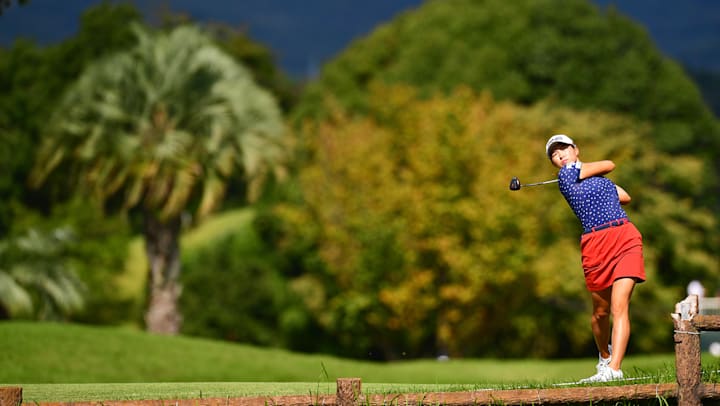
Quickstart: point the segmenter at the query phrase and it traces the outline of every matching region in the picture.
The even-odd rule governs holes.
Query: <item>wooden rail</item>
[[[678,385],[674,383],[612,386],[597,386],[535,389],[475,390],[471,391],[389,394],[363,394],[355,391],[360,388],[360,378],[339,378],[338,383],[338,391],[336,395],[307,395],[285,396],[206,398],[182,399],[53,402],[25,403],[29,406],[342,406],[470,406],[493,405],[558,405],[575,404],[586,405],[591,402],[603,404],[612,404],[638,401],[642,402],[668,400],[670,404],[674,404],[673,400],[678,398]],[[713,384],[704,384],[700,386],[704,399],[710,401],[720,401],[720,387]]]

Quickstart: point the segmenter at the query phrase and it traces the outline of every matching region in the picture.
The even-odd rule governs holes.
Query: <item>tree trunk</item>
[[[148,307],[145,315],[146,331],[154,333],[172,335],[178,334],[181,326],[182,318],[179,308],[179,299],[181,292],[181,287],[179,282],[180,266],[180,258],[179,241],[181,226],[181,217],[175,217],[165,221],[160,221],[152,212],[145,212],[144,219],[144,235],[149,266],[148,293]]]

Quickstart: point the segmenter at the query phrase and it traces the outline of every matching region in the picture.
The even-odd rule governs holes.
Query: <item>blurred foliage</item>
[[[41,320],[66,320],[69,316],[82,310],[85,305],[84,295],[86,287],[76,275],[67,258],[67,248],[74,235],[69,228],[56,228],[47,230],[31,228],[21,235],[0,241],[0,318],[29,318]]]
[[[466,355],[572,355],[593,347],[584,313],[588,306],[578,268],[576,240],[556,237],[578,229],[575,219],[564,221],[558,216],[572,217],[565,205],[542,200],[546,193],[532,189],[508,196],[514,204],[501,205],[492,200],[513,175],[551,178],[533,165],[546,164],[544,154],[522,159],[528,151],[539,151],[549,135],[565,131],[580,141],[584,160],[613,158],[620,166],[612,176],[634,196],[630,214],[645,236],[649,281],[638,289],[634,309],[635,329],[644,333],[631,343],[636,349],[657,350],[669,339],[663,329],[667,306],[684,293],[684,285],[694,277],[717,286],[720,127],[695,87],[678,65],[662,56],[643,29],[611,8],[602,13],[588,1],[572,0],[559,7],[555,1],[430,1],[361,37],[325,65],[319,78],[306,89],[292,119],[302,142],[298,205],[277,209],[293,226],[297,241],[314,238],[327,269],[314,279],[336,287],[317,308],[316,317],[357,354],[380,347],[387,358],[429,349]],[[484,95],[486,120],[462,112],[463,104],[475,99],[456,88],[467,87]],[[448,95],[451,114],[427,125],[438,114],[430,108],[409,118],[418,103],[438,103],[439,94]],[[421,151],[428,169],[405,155]],[[371,90],[394,84],[411,87],[404,90]],[[465,153],[486,169],[463,163]],[[376,293],[362,289],[366,280],[376,287]],[[513,172],[496,177],[502,167],[513,168]],[[541,207],[542,218],[527,219]],[[427,203],[420,209],[411,204],[417,200]],[[463,131],[479,133],[473,141]],[[373,262],[378,270],[365,272]]]
[[[664,57],[642,27],[610,8],[604,13],[587,0],[568,0],[559,5],[555,0],[480,0],[430,0],[414,11],[405,13],[353,43],[325,65],[318,80],[308,87],[295,114],[295,121],[324,114],[324,99],[331,95],[352,112],[369,112],[367,85],[374,81],[409,84],[417,87],[422,95],[452,91],[457,85],[466,85],[478,91],[489,90],[497,100],[511,100],[524,105],[543,100],[583,110],[602,110],[629,114],[654,125],[643,140],[666,152],[704,155],[711,164],[717,160],[720,149],[720,126],[702,99],[699,90],[676,63]],[[702,197],[710,207],[717,204],[718,183],[716,179]]]
[[[313,257],[312,251],[300,243],[287,250],[277,244],[282,223],[265,209],[256,207],[224,212],[212,217],[198,227],[183,235],[183,262],[181,307],[185,322],[182,330],[184,334],[271,346],[277,346],[300,351],[331,353],[338,351],[338,346],[314,321],[312,315],[305,305],[307,298],[302,298],[296,288],[299,282],[295,277],[305,272],[299,269],[299,261]]]
[[[244,233],[236,233],[195,250],[183,259],[184,269],[182,280],[184,291],[181,301],[182,312],[186,321],[181,331],[185,334],[243,342],[267,346],[277,346],[282,343],[284,336],[278,329],[280,316],[286,295],[284,281],[275,268],[258,252],[257,247],[247,246],[247,241],[243,240]]]
[[[29,41],[19,40],[8,49],[0,49],[0,132],[4,141],[0,146],[0,192],[4,198],[0,203],[0,232],[7,231],[16,215],[12,208],[19,204],[49,211],[49,203],[69,199],[69,187],[62,181],[68,177],[61,173],[40,191],[28,189],[24,183],[34,158],[34,150],[41,137],[41,130],[67,86],[78,78],[87,65],[132,46],[136,40],[130,29],[132,22],[141,22],[141,14],[130,4],[102,3],[87,10],[82,16],[78,33],[73,37],[50,47],[40,47]],[[236,60],[246,65],[261,86],[265,86],[276,95],[284,108],[289,108],[294,102],[297,90],[288,83],[287,78],[274,64],[272,53],[262,45],[251,40],[244,32],[218,24],[210,30],[222,48]],[[243,202],[246,192],[243,182],[230,182],[231,199]]]
[[[454,356],[573,356],[593,346],[588,323],[589,303],[582,276],[578,246],[579,224],[554,186],[510,192],[507,187],[513,174],[526,182],[553,177],[555,171],[542,152],[548,135],[558,131],[572,135],[579,144],[584,161],[612,158],[619,167],[612,175],[635,199],[628,213],[645,235],[648,282],[640,287],[633,311],[644,315],[636,320],[635,331],[643,331],[643,339],[632,344],[642,351],[663,349],[667,340],[665,300],[674,293],[664,283],[680,283],[690,275],[707,278],[718,273],[714,217],[689,199],[666,193],[668,183],[679,182],[686,188],[702,187],[685,180],[702,178],[703,161],[689,156],[667,156],[639,143],[648,128],[627,118],[599,112],[585,113],[541,103],[530,107],[496,101],[487,93],[479,95],[463,87],[446,96],[419,97],[421,91],[409,86],[388,86],[372,83],[365,118],[357,118],[337,104],[328,105],[328,119],[306,123],[299,134],[307,160],[298,175],[304,198],[299,204],[278,206],[275,213],[286,222],[282,245],[315,243],[324,267],[310,268],[297,279],[313,279],[317,295],[302,294],[318,323],[337,340],[342,353],[358,356],[376,352],[382,359],[448,353]],[[665,263],[668,256],[684,263]]]
[[[115,279],[114,275],[124,268],[120,259],[127,254],[122,242],[126,237],[128,224],[94,210],[73,209],[69,212],[67,207],[79,207],[73,201],[73,188],[69,182],[72,178],[65,168],[58,169],[41,189],[30,189],[25,181],[35,158],[34,154],[49,117],[69,85],[76,80],[88,65],[106,58],[135,44],[137,40],[131,31],[132,23],[141,22],[141,15],[132,5],[103,3],[87,10],[82,16],[79,31],[75,36],[52,46],[40,47],[29,41],[19,40],[8,49],[0,49],[0,132],[4,141],[0,146],[0,192],[4,198],[0,202],[0,235],[35,225],[43,221],[34,211],[47,217],[45,221],[53,224],[56,212],[65,211],[66,220],[78,227],[73,230],[97,233],[86,240],[80,234],[73,244],[81,244],[74,248],[84,251],[86,262],[97,266],[78,266],[78,273],[89,286],[89,304],[81,319],[90,322],[115,322],[138,317],[130,306],[126,306],[127,297],[119,297],[113,286]],[[274,65],[270,51],[250,39],[242,32],[219,27],[212,30],[217,40],[236,61],[250,61],[249,67],[255,77],[261,78],[290,106],[294,97],[283,76]],[[242,179],[235,177],[228,182],[228,194],[235,206],[246,203],[247,187]],[[132,224],[139,224],[133,213]]]
[[[109,216],[103,213],[99,206],[91,202],[76,198],[64,203],[55,205],[48,217],[26,209],[18,209],[19,216],[15,222],[13,235],[25,233],[29,230],[46,229],[66,230],[73,237],[64,241],[62,255],[53,260],[64,262],[83,283],[83,300],[85,304],[82,310],[74,312],[69,319],[89,323],[104,323],[113,324],[125,322],[134,322],[138,320],[138,313],[129,310],[127,298],[119,298],[117,294],[118,286],[118,277],[122,271],[127,257],[127,245],[131,237],[129,225],[125,218],[120,216]]]
[[[9,230],[17,216],[14,207],[27,206],[47,211],[52,202],[64,201],[70,198],[68,190],[62,182],[55,182],[39,191],[28,188],[25,181],[33,163],[35,150],[40,141],[42,129],[47,123],[47,119],[68,85],[76,79],[87,65],[112,53],[127,47],[134,42],[129,26],[131,22],[140,20],[140,15],[132,6],[103,3],[87,10],[82,16],[78,33],[64,42],[43,49],[25,40],[17,40],[10,49],[0,49],[0,132],[4,141],[0,144],[0,195],[4,196],[0,204],[0,234]]]
[[[88,9],[83,15],[77,35],[56,45],[43,48],[24,40],[18,40],[10,49],[0,49],[0,131],[4,141],[0,146],[0,192],[4,197],[0,203],[0,233],[8,231],[17,215],[13,207],[29,206],[48,211],[50,203],[69,199],[69,189],[63,181],[67,177],[60,173],[54,181],[38,191],[27,188],[24,181],[33,161],[34,148],[39,143],[41,128],[67,86],[79,76],[81,71],[90,63],[131,46],[136,41],[130,30],[131,23],[141,21],[141,15],[132,5],[103,3]],[[240,31],[234,31],[222,25],[213,29],[218,41],[236,60],[247,63],[254,76],[278,95],[284,107],[289,108],[294,102],[296,90],[288,84],[286,76],[276,68],[270,50],[253,41]],[[245,189],[241,182],[232,182],[229,193],[234,200],[244,201]]]
[[[195,212],[195,222],[220,206],[227,184],[234,174],[246,182],[249,193],[255,191],[283,153],[281,138],[283,134],[282,116],[272,95],[255,84],[249,72],[216,46],[209,37],[193,26],[180,26],[167,33],[152,33],[133,23],[137,45],[129,50],[103,59],[88,67],[63,96],[50,118],[29,179],[33,186],[41,186],[58,173],[66,175],[73,190],[100,203],[103,207],[124,213],[134,209],[141,213],[150,271],[147,328],[153,332],[174,333],[178,331],[180,317],[177,313],[180,223],[182,213]]]
[[[9,49],[0,49],[0,131],[3,141],[0,145],[0,194],[4,197],[0,203],[0,233],[16,238],[36,230],[63,229],[70,230],[74,238],[63,242],[62,258],[53,259],[70,267],[86,288],[83,292],[84,309],[73,312],[72,319],[97,322],[117,322],[128,317],[127,310],[113,300],[112,275],[122,269],[125,252],[124,246],[127,233],[123,221],[105,217],[96,209],[74,199],[61,174],[53,182],[38,190],[30,189],[25,181],[34,161],[35,149],[40,141],[43,127],[66,87],[78,77],[85,66],[129,45],[134,41],[129,29],[130,22],[141,20],[140,14],[131,6],[104,3],[86,11],[82,16],[78,33],[64,42],[44,48],[25,40],[18,40]],[[43,272],[41,262],[31,262],[31,272]],[[71,285],[65,284],[68,288],[67,295],[74,295]]]
[[[138,207],[153,212],[162,220],[179,216],[185,209],[194,208],[200,217],[218,206],[225,189],[224,185],[236,169],[249,181],[261,176],[269,160],[281,153],[278,138],[283,134],[282,118],[273,97],[269,93],[255,85],[248,71],[212,44],[209,38],[192,26],[179,27],[167,34],[153,35],[134,25],[139,44],[129,51],[114,55],[90,66],[62,97],[50,119],[29,180],[34,186],[42,185],[55,170],[76,180],[81,191],[103,203],[114,204],[123,209]]]

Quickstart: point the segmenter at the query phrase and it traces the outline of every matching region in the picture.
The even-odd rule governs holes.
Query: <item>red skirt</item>
[[[642,247],[642,236],[635,226],[629,222],[620,226],[607,228],[582,235],[581,244],[582,263],[587,287],[589,291],[600,291],[612,286],[615,280],[622,278],[634,278],[638,284],[646,280]]]

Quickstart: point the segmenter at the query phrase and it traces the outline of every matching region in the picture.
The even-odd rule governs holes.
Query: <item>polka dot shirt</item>
[[[579,179],[581,163],[579,161],[565,165],[558,173],[560,191],[581,223],[585,230],[618,219],[627,218],[625,211],[621,208],[617,191],[614,182],[602,176],[595,176],[584,179]]]

